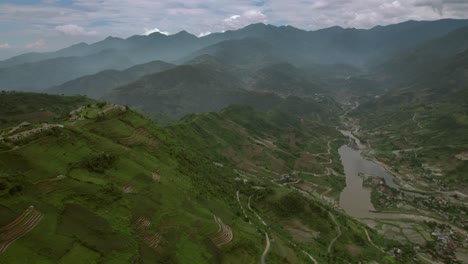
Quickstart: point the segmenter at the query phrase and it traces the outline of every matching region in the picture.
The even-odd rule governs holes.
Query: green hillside
[[[282,96],[289,96],[291,95],[305,97],[311,97],[319,93],[326,93],[326,89],[325,85],[315,78],[309,76],[303,71],[288,63],[279,63],[277,64],[269,65],[251,74],[251,80],[248,81],[252,90],[273,92]]]
[[[223,66],[219,67],[216,61],[203,60],[195,64],[178,66],[163,72],[147,75],[134,82],[116,89],[102,98],[111,102],[128,105],[148,113],[162,114],[168,116],[174,120],[188,114],[202,112],[218,111],[232,104],[248,105],[264,111],[284,101],[275,92],[273,87],[266,91],[251,91],[244,89],[242,73],[233,68],[224,66],[230,70],[224,70]],[[307,89],[307,83],[301,82],[301,89]],[[326,101],[329,99],[321,98],[320,100]]]
[[[2,91],[0,94],[0,128],[16,125],[24,121],[32,123],[35,122],[48,122],[63,116],[79,106],[87,103],[91,103],[94,101],[85,97],[79,96],[71,96],[67,97],[61,96],[54,96],[45,94],[27,93],[23,93]]]
[[[258,263],[265,246],[265,231],[273,243],[266,257],[269,263],[305,263],[314,259],[319,262],[368,261],[376,260],[382,263],[406,262],[412,258],[411,249],[399,244],[406,252],[397,259],[384,257],[382,252],[367,241],[363,225],[334,209],[317,195],[331,188],[327,195],[333,200],[345,184],[336,147],[325,157],[312,153],[327,153],[327,143],[338,144],[345,141],[333,125],[334,117],[327,112],[309,112],[316,107],[294,101],[282,105],[294,105],[296,109],[271,110],[265,113],[239,106],[230,107],[218,113],[195,114],[169,126],[161,127],[124,107],[101,104],[89,104],[55,122],[62,125],[27,135],[13,141],[9,133],[2,142],[0,156],[0,223],[1,228],[0,263],[204,263]],[[371,232],[372,239],[380,247],[390,249],[397,244]],[[33,124],[23,130],[11,133],[21,133],[40,124]],[[312,176],[326,171],[329,177]],[[329,159],[333,161],[329,168],[324,162]]]
[[[104,70],[111,69],[118,70],[127,68],[133,64],[131,60],[124,54],[119,54],[113,50],[105,50],[99,53],[80,57],[61,57],[34,62],[21,64],[9,67],[0,68],[0,89],[5,90],[30,91],[42,91],[48,88],[82,76],[96,73]]]
[[[383,86],[393,89],[408,85],[416,84],[428,77],[432,79],[430,75],[440,75],[448,63],[455,58],[462,58],[464,53],[468,48],[468,27],[464,27],[453,31],[441,37],[425,43],[412,49],[404,50],[392,58],[378,66],[372,71],[376,78],[380,79]]]
[[[462,190],[468,187],[466,183],[466,174],[468,170],[463,156],[468,145],[468,105],[466,99],[468,95],[468,49],[442,61],[435,71],[425,71],[415,66],[414,70],[420,70],[420,76],[403,88],[393,90],[377,99],[371,99],[357,109],[353,115],[358,118],[363,129],[362,136],[368,140],[372,146],[378,149],[380,157],[388,163],[398,168],[403,173],[409,173],[429,184],[425,189]],[[408,149],[412,151],[396,155],[391,152],[399,149]]]
[[[85,95],[91,98],[98,99],[110,92],[115,88],[131,83],[146,75],[155,73],[170,69],[174,65],[160,61],[154,61],[145,64],[137,65],[121,71],[115,70],[107,70],[91,75],[84,76],[79,78],[48,89],[47,90],[48,93],[71,95]]]

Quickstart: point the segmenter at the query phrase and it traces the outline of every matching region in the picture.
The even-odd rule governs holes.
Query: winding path
[[[249,196],[248,204],[248,208],[251,212],[255,214],[255,215],[258,219],[264,226],[269,226],[264,221],[251,207],[251,199],[253,195]],[[262,263],[265,263],[265,258],[270,246],[270,242],[268,238],[268,234],[266,233],[265,232],[267,242],[265,250],[263,254],[262,255]],[[308,253],[304,250],[301,251],[308,256],[311,261],[315,264],[319,264],[318,263],[315,258]],[[297,247],[297,245],[288,240],[294,247]]]
[[[315,259],[316,258],[312,258],[314,257],[312,256],[305,251],[301,251],[308,256],[311,261],[315,264],[319,264],[318,263]]]
[[[265,231],[266,246],[264,251],[261,257],[261,264],[265,264],[265,259],[268,252],[270,248],[270,242],[268,234]]]
[[[327,146],[328,148],[326,153],[322,153],[312,154],[312,156],[316,156],[315,157],[323,155],[330,155],[331,151],[331,147],[330,143],[335,140],[337,139],[331,139],[327,142]]]
[[[381,249],[381,248],[374,244],[370,237],[368,232],[366,228],[364,228],[365,233],[368,241],[371,245],[379,250],[384,253],[385,253],[385,251]]]
[[[245,210],[240,201],[240,197],[239,190],[237,190],[236,195],[237,200],[240,207],[242,211],[245,218],[246,219],[247,219],[249,224],[253,224],[252,223],[246,213]],[[250,199],[249,200],[250,202]]]
[[[336,227],[338,234],[330,243],[330,244],[327,250],[328,254],[332,253],[331,252],[332,247],[335,242],[342,234],[341,229],[334,216],[330,211],[329,214],[332,220],[336,226]]]
[[[264,221],[251,207],[251,200],[252,196],[253,195],[249,196],[248,204],[248,208],[250,211],[254,213],[254,214],[258,219],[264,226],[267,226],[266,222],[264,222]]]

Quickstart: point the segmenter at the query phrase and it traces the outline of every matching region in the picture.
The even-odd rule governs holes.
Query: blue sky
[[[200,36],[211,33],[240,28],[252,23],[262,22],[277,25],[290,25],[304,29],[311,30],[338,25],[344,27],[368,28],[378,25],[392,24],[412,19],[417,20],[432,20],[444,18],[468,18],[468,0],[239,0],[235,1],[221,0],[106,0],[0,0],[0,60],[23,52],[56,50],[80,42],[96,42],[108,36],[127,37],[137,34],[146,34],[157,31],[172,35],[183,29]]]

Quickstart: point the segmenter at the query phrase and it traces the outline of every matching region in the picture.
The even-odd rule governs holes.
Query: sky
[[[235,1],[227,0],[59,0],[0,0],[0,59],[4,59],[21,53],[35,51],[41,52],[55,50],[80,42],[92,43],[103,39],[108,36],[121,37],[125,38],[134,35],[142,35],[158,32],[165,34],[175,34],[183,29],[197,36],[202,36],[212,33],[241,28],[247,25],[260,22],[277,26],[289,25],[308,30],[313,30],[333,26],[368,28],[411,20],[434,20],[444,18],[468,18],[468,0],[239,0]]]

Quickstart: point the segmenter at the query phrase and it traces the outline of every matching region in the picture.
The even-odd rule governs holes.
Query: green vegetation
[[[5,127],[17,125],[22,122],[25,121],[32,123],[43,122],[52,122],[56,118],[60,118],[67,114],[72,110],[81,105],[93,102],[93,101],[85,97],[79,96],[68,97],[60,96],[53,96],[45,94],[27,93],[22,93],[6,91],[2,91],[0,94],[0,129]]]
[[[466,187],[466,181],[464,177],[467,171],[466,162],[462,156],[468,145],[468,125],[466,121],[468,117],[468,105],[466,105],[468,76],[466,73],[468,68],[468,51],[459,52],[459,48],[454,50],[459,53],[445,55],[444,59],[435,65],[429,64],[426,68],[413,65],[414,69],[418,71],[417,77],[403,78],[405,87],[392,90],[380,98],[376,99],[370,99],[353,112],[352,116],[358,120],[362,130],[361,139],[367,140],[377,151],[377,156],[382,160],[393,166],[402,174],[415,174],[419,180],[423,180],[429,183],[431,187],[438,186],[445,190],[462,189]],[[460,41],[468,41],[465,29],[456,32],[434,42],[437,47],[446,42],[448,47],[460,45]],[[430,58],[436,57],[437,52],[431,52],[434,48],[432,44],[422,48],[422,54],[432,54]],[[462,40],[457,42],[452,39],[455,37]],[[395,154],[394,150],[403,150]]]
[[[112,91],[114,88],[125,85],[134,81],[145,75],[151,74],[169,69],[174,65],[160,61],[153,61],[145,64],[137,65],[121,71],[115,70],[107,70],[91,75],[84,76],[74,80],[69,81],[60,85],[47,89],[47,92],[56,94],[75,95],[85,95],[94,99],[99,99],[106,94]]]
[[[257,24],[238,30],[198,38],[185,32],[167,36],[157,33],[125,39],[111,38],[95,44],[80,44],[56,52],[25,54],[0,63],[0,85],[3,89],[44,90],[54,93],[81,94],[122,105],[99,102],[80,96],[67,97],[2,91],[0,98],[0,263],[258,263],[269,236],[271,247],[267,255],[267,263],[374,263],[409,263],[415,261],[415,251],[454,261],[457,244],[446,242],[463,240],[453,230],[466,229],[464,191],[467,187],[468,133],[468,49],[468,20],[439,21],[411,21],[395,25],[364,30],[333,28],[312,32],[286,27]],[[395,180],[402,188],[393,190],[378,180],[370,178],[364,183],[372,187],[371,200],[377,210],[410,213],[390,219],[352,219],[336,208],[346,180],[338,148],[348,142],[339,129],[347,129],[363,142],[362,152],[370,159],[376,159],[397,174]],[[449,226],[426,226],[416,223],[416,218],[442,221]],[[159,61],[153,59],[177,61],[178,66]],[[422,197],[408,195],[406,190],[418,192]]]
[[[1,224],[6,226],[31,205],[43,216],[31,231],[11,244],[0,256],[1,263],[15,263],[17,254],[43,263],[71,263],[81,260],[91,263],[126,263],[134,261],[145,263],[208,263],[257,262],[264,248],[264,231],[276,238],[267,257],[270,263],[308,261],[302,249],[319,261],[368,260],[380,260],[383,254],[366,243],[362,225],[335,211],[313,196],[292,191],[294,187],[273,182],[283,173],[293,176],[302,152],[326,153],[328,139],[341,137],[332,125],[334,118],[329,112],[307,112],[308,107],[286,110],[286,100],[283,109],[260,112],[248,107],[232,106],[219,113],[195,114],[164,128],[132,111],[116,110],[95,118],[95,114],[108,106],[91,104],[80,110],[90,118],[74,122],[68,121],[68,117],[56,121],[66,126],[52,134],[44,134],[34,141],[17,142],[17,147],[6,145],[7,150],[0,152],[1,184],[0,202]],[[220,218],[233,232],[232,240],[219,248],[211,241],[219,229],[213,215]],[[330,219],[330,213],[335,214],[344,234],[333,244],[333,254],[324,253],[337,233],[336,227]],[[300,165],[303,171],[326,165],[312,159],[308,166]],[[360,254],[345,248],[349,243],[357,244]],[[240,205],[244,207],[248,218],[243,215]],[[257,217],[255,213],[263,217],[264,225]],[[236,200],[238,190],[240,201]]]

